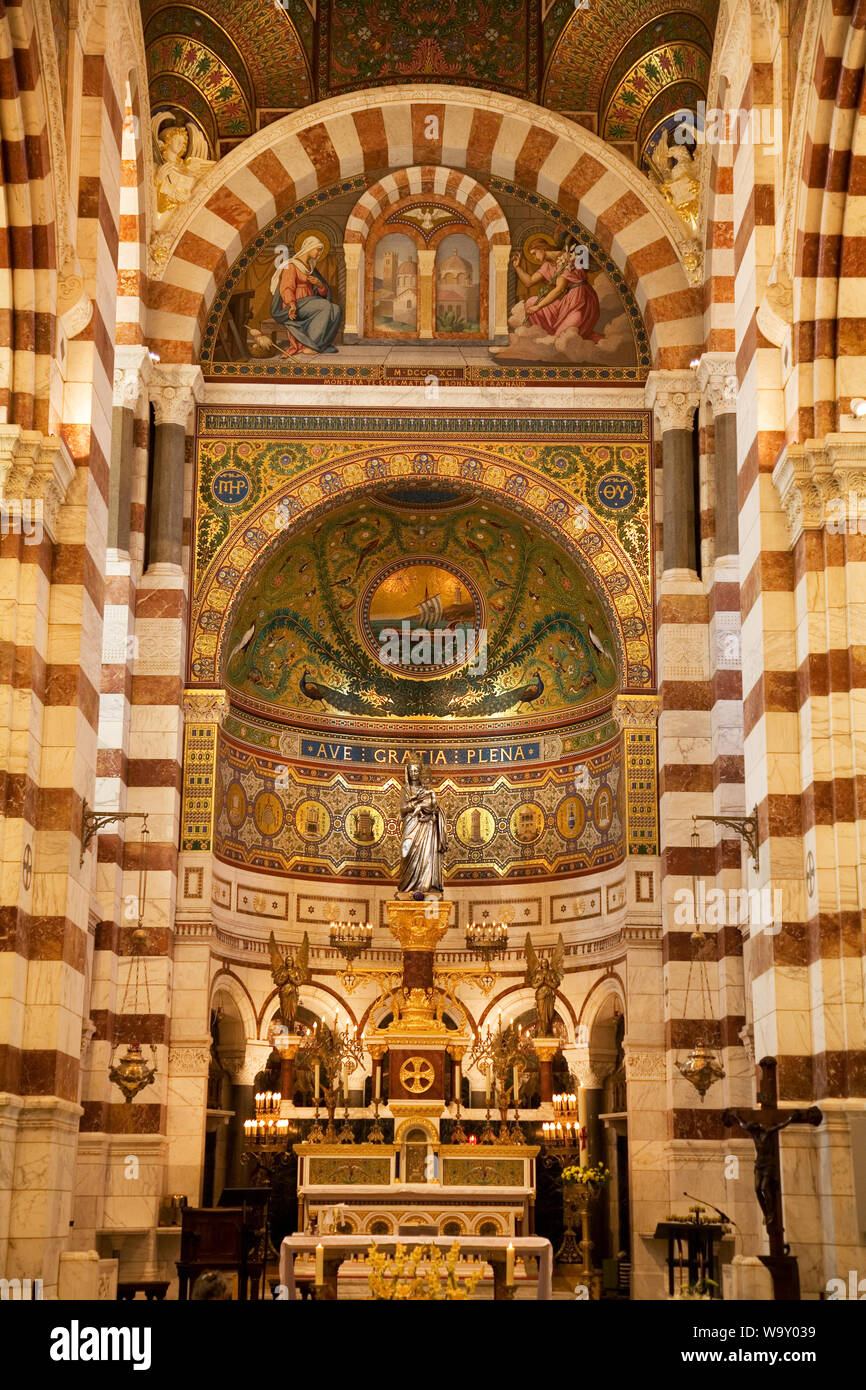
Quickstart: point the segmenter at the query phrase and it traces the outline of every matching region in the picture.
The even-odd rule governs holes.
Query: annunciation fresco
[[[273,219],[235,261],[217,294],[202,336],[201,359],[205,373],[217,377],[292,379],[350,384],[434,379],[437,385],[591,381],[642,382],[651,364],[648,339],[637,305],[617,265],[592,236],[554,205],[499,178],[480,175],[472,195],[488,207],[483,221],[476,216],[465,188],[455,177],[456,194],[434,191],[433,171],[417,169],[405,174],[405,186],[431,185],[401,196],[376,192],[375,215],[366,196],[391,174],[356,176],[301,202]]]
[[[563,245],[548,233],[531,234],[511,259],[518,283],[515,302],[509,315],[509,346],[490,350],[497,360],[584,363],[605,362],[632,366],[635,355],[634,337],[627,314],[609,276],[583,254],[584,244],[569,238]]]
[[[610,697],[617,684],[613,637],[597,596],[574,561],[519,518],[485,503],[479,509],[470,490],[453,489],[451,506],[428,510],[409,489],[398,486],[336,510],[293,533],[255,575],[234,616],[225,671],[226,685],[244,706],[273,714],[346,713],[357,718],[386,714],[395,719],[477,719],[485,723],[500,714],[531,712],[559,722]]]

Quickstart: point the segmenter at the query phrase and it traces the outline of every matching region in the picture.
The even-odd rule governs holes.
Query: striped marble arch
[[[255,235],[278,213],[340,179],[388,168],[402,170],[401,180],[416,166],[468,171],[482,181],[485,175],[499,176],[550,199],[592,232],[611,256],[635,294],[650,336],[655,367],[676,369],[687,364],[702,336],[702,302],[699,288],[699,258],[684,226],[636,168],[590,132],[530,104],[492,94],[430,85],[395,88],[322,102],[311,111],[297,112],[257,133],[210,172],[170,244],[155,248],[165,267],[151,285],[151,341],[163,362],[194,362],[208,310],[229,268]],[[395,189],[385,178],[370,191],[370,199],[390,198]]]

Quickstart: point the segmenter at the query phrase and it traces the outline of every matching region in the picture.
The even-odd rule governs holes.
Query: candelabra
[[[560,1175],[568,1168],[582,1163],[587,1143],[587,1130],[580,1125],[576,1094],[555,1094],[552,1098],[555,1120],[542,1123],[541,1133],[544,1149],[542,1160],[546,1166],[558,1169]],[[583,1242],[578,1243],[574,1220],[580,1213],[566,1184],[562,1183],[564,1230],[562,1242],[556,1254],[557,1260],[571,1264],[579,1263]],[[582,1233],[588,1241],[588,1230]],[[584,1264],[589,1253],[584,1252]]]
[[[503,1031],[500,1016],[495,1033],[488,1026],[483,1034],[479,1029],[469,1055],[469,1064],[476,1067],[486,1079],[486,1124],[481,1136],[481,1143],[491,1143],[498,1140],[490,1125],[490,1111],[491,1091],[495,1089],[495,1102],[500,1112],[499,1143],[523,1143],[524,1139],[518,1123],[520,1085],[534,1052],[531,1036],[521,1026],[512,1024]],[[509,1134],[507,1115],[511,1104],[515,1109],[514,1124]]]
[[[360,923],[349,920],[343,921],[330,921],[329,930],[330,945],[341,953],[348,967],[371,945],[373,928],[372,923]],[[356,979],[350,968],[343,972],[343,981],[347,989],[351,991],[356,983]]]
[[[264,1183],[270,1180],[279,1164],[285,1162],[288,1156],[287,1145],[289,1121],[279,1117],[281,1098],[280,1092],[262,1092],[255,1095],[255,1117],[244,1120],[244,1134],[245,1150],[242,1162],[256,1165],[253,1177],[254,1183]]]
[[[487,973],[480,977],[480,982],[485,991],[491,987],[494,981],[490,967],[493,959],[503,956],[507,949],[509,929],[507,923],[489,921],[485,919],[480,922],[473,921],[465,925],[465,939],[466,949],[483,958]]]
[[[342,1089],[346,1120],[339,1138],[348,1143],[352,1136],[348,1126],[348,1078],[357,1067],[364,1064],[364,1043],[358,1036],[357,1028],[348,1024],[341,1030],[337,1013],[333,1030],[324,1022],[318,1022],[315,1031],[309,1033],[301,1042],[300,1055],[314,1077],[315,1126],[308,1137],[310,1142],[336,1142],[338,1138],[334,1123],[338,1095]],[[319,1092],[321,1081],[328,1119],[327,1129],[323,1133],[318,1122]]]

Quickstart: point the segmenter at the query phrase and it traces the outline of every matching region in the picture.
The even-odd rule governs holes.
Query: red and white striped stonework
[[[193,432],[195,403],[383,406],[386,391],[204,381],[197,360],[203,326],[231,267],[273,217],[334,182],[364,174],[369,184],[347,221],[345,263],[359,266],[361,242],[395,202],[436,193],[472,212],[504,272],[509,227],[485,181],[494,175],[549,200],[593,234],[627,279],[653,346],[647,401],[655,413],[660,905],[653,861],[632,860],[598,890],[598,915],[623,913],[622,950],[600,967],[581,917],[560,995],[573,1060],[599,1092],[598,1057],[615,1054],[613,999],[624,999],[631,1200],[636,1233],[682,1207],[684,1189],[731,1211],[750,1250],[760,1242],[748,1144],[725,1131],[721,1110],[754,1102],[752,1055],[776,1055],[782,1103],[819,1102],[828,1116],[820,1131],[784,1135],[785,1193],[809,1295],[864,1254],[856,1225],[853,1120],[866,1095],[863,1001],[866,726],[866,433],[850,415],[852,397],[866,397],[863,201],[866,196],[866,0],[808,3],[796,82],[774,6],[731,0],[721,10],[708,104],[735,118],[782,109],[787,143],[781,153],[744,138],[704,147],[698,230],[688,226],[625,156],[566,118],[496,93],[420,84],[346,95],[288,115],[246,139],[206,173],[188,202],[156,230],[144,43],[138,0],[91,0],[68,33],[69,67],[61,83],[49,0],[0,0],[0,500],[27,496],[45,501],[42,536],[0,533],[0,1142],[0,1274],[42,1277],[53,1294],[73,1217],[75,1250],[96,1249],[99,1231],[146,1230],[125,1243],[124,1270],[154,1275],[167,1260],[155,1237],[159,1198],[173,1192],[201,1198],[212,1000],[232,1000],[239,1034],[234,1076],[248,1086],[270,1051],[266,1027],[276,1005],[252,880],[242,922],[237,867],[178,851],[185,720],[214,746],[227,701],[222,690],[185,691],[193,527]],[[697,877],[711,887],[782,889],[781,931],[707,925],[711,1020],[693,976],[692,926],[674,921],[675,894]],[[274,923],[286,938],[309,916],[323,983],[309,986],[306,1003],[363,1020],[374,1000],[345,1000],[327,937],[329,890],[274,888]],[[141,865],[140,815],[149,816],[146,997],[124,1005]],[[156,1082],[128,1106],[107,1070],[131,1039],[156,1048]],[[702,1102],[676,1067],[699,1039],[717,1046],[726,1074]],[[701,822],[698,856],[691,849],[692,816],[741,816],[758,808],[759,870],[732,828]],[[546,945],[555,941],[554,899],[529,883],[517,903]],[[103,828],[80,864],[83,803],[131,817]],[[515,954],[499,981],[514,1018],[533,1005]],[[635,1249],[636,1289],[662,1297],[661,1256]],[[698,433],[698,551],[686,526],[694,412]],[[496,397],[496,407],[545,411],[551,396],[529,387]],[[624,728],[656,721],[653,700],[616,711]],[[563,891],[555,900],[572,930],[584,910]],[[578,1020],[598,1029],[596,1055],[577,1044]],[[737,482],[732,510],[721,503],[732,458]],[[385,911],[371,896],[356,903],[360,921]],[[490,398],[461,389],[461,408],[489,406]],[[149,486],[157,476],[171,485],[171,508]],[[599,405],[574,388],[576,411]]]
[[[500,244],[510,242],[510,233],[504,215],[492,194],[467,174],[443,167],[431,166],[401,170],[395,174],[388,174],[364,192],[347,220],[344,239],[346,243],[364,241],[375,223],[390,206],[408,197],[434,194],[451,199],[465,208],[479,221],[491,243]]]
[[[650,336],[658,367],[686,366],[700,337],[701,291],[690,285],[678,253],[688,237],[630,163],[578,126],[526,103],[458,88],[413,86],[366,94],[368,102],[342,97],[289,116],[251,137],[212,171],[183,223],[162,277],[151,285],[150,337],[163,362],[194,362],[209,307],[230,266],[256,233],[279,212],[335,180],[367,171],[441,166],[482,179],[486,173],[514,180],[529,192],[537,191],[580,221],[609,252],[635,294]],[[393,191],[386,176],[382,180],[384,198]]]
[[[863,78],[866,59],[866,6],[850,0],[820,6],[815,61],[810,83],[797,190],[802,211],[796,241],[793,352],[796,378],[794,438],[819,438],[840,427],[839,417],[848,412],[852,397],[862,396],[866,358],[866,321],[862,300],[862,278],[866,270],[863,231],[863,210],[866,193],[866,133]]]

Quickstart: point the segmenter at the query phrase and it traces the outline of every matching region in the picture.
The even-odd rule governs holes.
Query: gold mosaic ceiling
[[[477,0],[457,7],[452,0],[279,0],[210,0],[200,7],[170,0],[142,0],[152,110],[172,109],[196,120],[217,157],[258,129],[290,111],[343,92],[407,81],[455,83],[507,92],[566,114],[639,158],[655,130],[674,110],[705,98],[718,0],[572,0]]]

